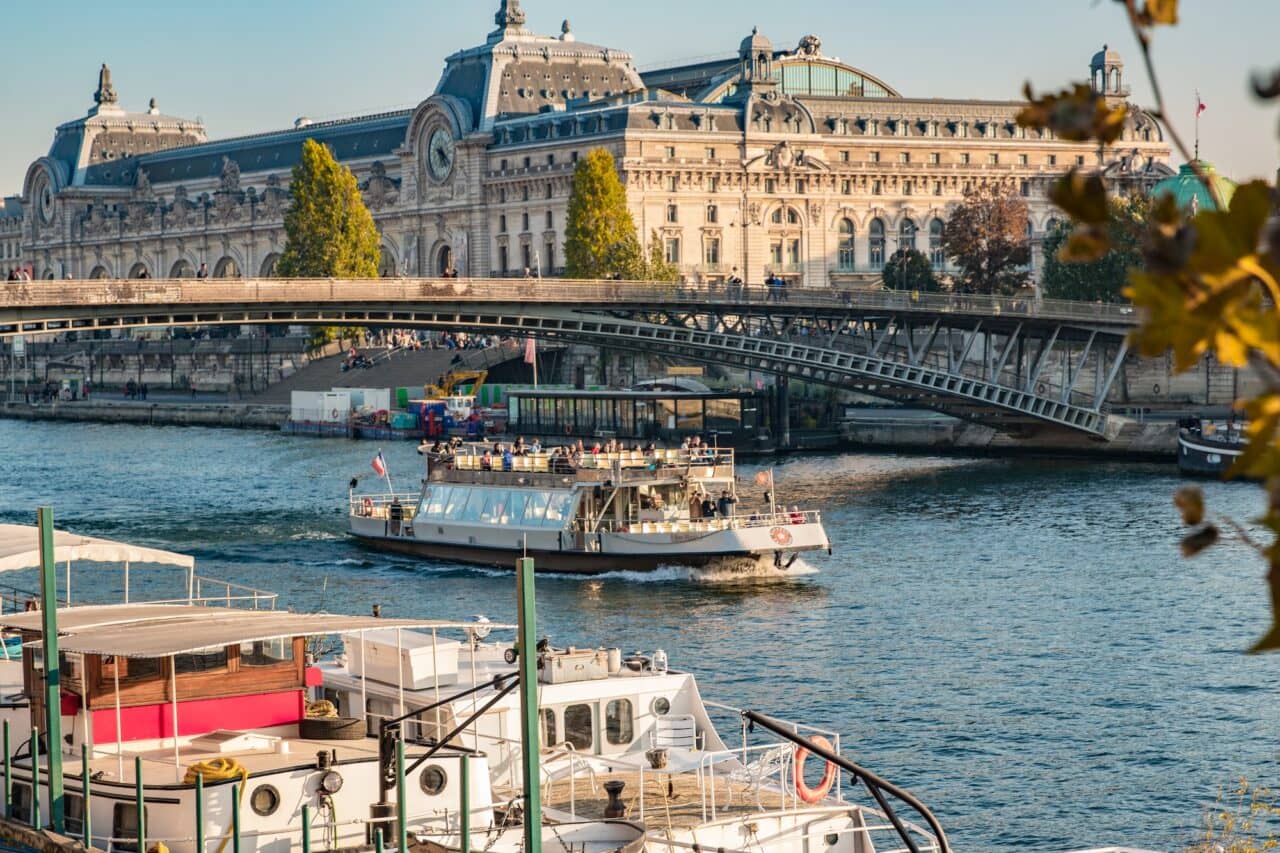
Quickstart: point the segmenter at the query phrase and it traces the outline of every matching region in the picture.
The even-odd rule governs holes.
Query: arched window
[[[850,219],[846,218],[840,220],[838,228],[839,233],[838,252],[838,269],[842,271],[853,271],[855,267],[855,228],[853,223]]]
[[[109,271],[103,266],[99,265],[99,266],[94,267],[90,274],[90,279],[106,279],[110,277]]]
[[[142,262],[138,262],[133,265],[129,271],[128,277],[131,279],[135,279],[149,277],[149,272],[146,265]]]
[[[394,253],[386,246],[382,246],[380,256],[378,271],[379,276],[385,278],[397,276],[398,269],[397,262]]]
[[[916,240],[918,228],[914,220],[907,218],[900,223],[898,250],[917,249]]]
[[[195,272],[190,262],[184,259],[179,259],[172,267],[169,274],[169,279],[175,279],[194,278]]]
[[[869,232],[869,261],[872,269],[882,269],[885,261],[885,226],[883,220],[878,217],[871,221]]]
[[[276,268],[280,259],[280,254],[274,252],[267,255],[262,262],[259,275],[264,278],[271,278],[276,276]]]
[[[215,265],[213,273],[213,278],[236,278],[240,277],[241,273],[237,263],[234,259],[228,256],[224,256]]]
[[[930,224],[929,233],[929,243],[930,261],[934,268],[941,269],[945,262],[945,256],[943,248],[944,224],[941,219],[935,217]]]

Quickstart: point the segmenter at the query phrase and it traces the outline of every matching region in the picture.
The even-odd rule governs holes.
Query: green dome
[[[1183,211],[1195,212],[1218,209],[1213,196],[1203,184],[1191,163],[1180,166],[1178,174],[1165,179],[1156,184],[1151,193],[1156,197],[1170,193]],[[1224,204],[1229,207],[1237,186],[1235,182],[1218,174],[1212,165],[1202,160],[1195,161],[1207,175],[1217,194]]]

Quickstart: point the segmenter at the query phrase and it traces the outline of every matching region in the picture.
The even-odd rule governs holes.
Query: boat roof
[[[142,563],[175,566],[193,570],[196,561],[192,556],[82,535],[66,531],[54,530],[54,546],[55,562],[62,563],[68,560],[110,563]],[[40,567],[40,536],[37,526],[0,524],[0,573]]]
[[[118,605],[58,609],[59,648],[67,652],[138,658],[157,658],[195,652],[206,648],[303,636],[358,633],[363,631],[395,629],[475,629],[478,623],[437,620],[364,617],[175,605]],[[0,617],[0,627],[38,632],[42,614],[34,611]],[[501,629],[515,627],[488,623],[484,627]]]

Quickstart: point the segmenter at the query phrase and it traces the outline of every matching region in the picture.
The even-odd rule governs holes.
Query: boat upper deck
[[[717,448],[628,450],[572,453],[565,448],[533,453],[494,453],[489,447],[465,445],[452,455],[433,458],[429,465],[429,479],[436,482],[497,485],[525,485],[537,487],[563,487],[572,483],[593,484],[611,482],[617,485],[681,480],[730,481],[734,478],[735,463],[733,450]]]

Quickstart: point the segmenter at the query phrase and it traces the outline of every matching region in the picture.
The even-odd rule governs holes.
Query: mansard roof
[[[133,186],[138,168],[145,169],[152,183],[195,181],[218,176],[222,172],[224,156],[234,161],[242,173],[288,171],[299,161],[303,140],[312,138],[330,147],[338,161],[376,157],[390,157],[403,145],[411,114],[409,109],[336,120],[311,123],[300,120],[293,128],[226,139],[168,150],[112,163],[101,164],[89,169],[85,183],[98,186]]]

